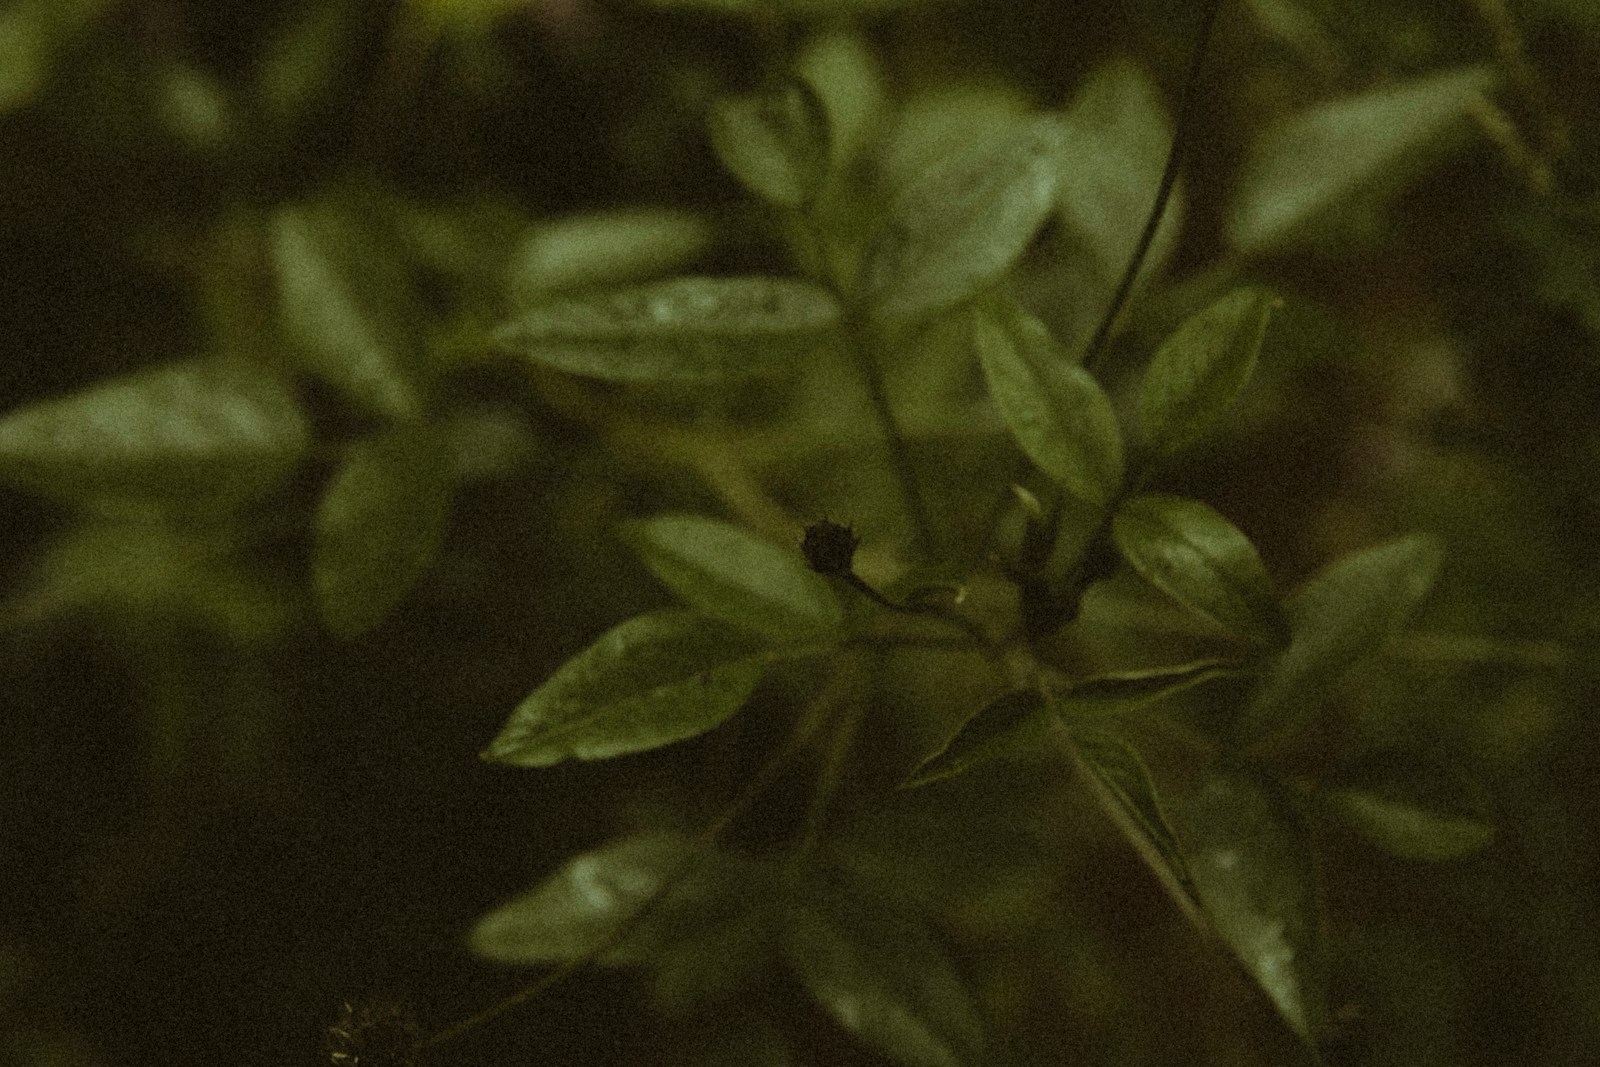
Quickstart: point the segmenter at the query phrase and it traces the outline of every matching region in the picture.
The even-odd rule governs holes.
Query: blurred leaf
[[[710,873],[717,863],[716,855],[697,857],[691,840],[676,834],[649,833],[620,838],[571,859],[542,883],[480,917],[469,938],[475,954],[500,963],[523,965],[564,962],[592,952],[660,892],[668,895],[624,940],[601,956],[599,962],[615,966],[645,962],[675,941],[674,926],[707,902],[717,885]]]
[[[794,279],[749,276],[733,278],[679,278],[631,289],[554,301],[529,308],[497,332],[498,343],[530,360],[560,370],[614,381],[708,383],[775,372],[824,340],[839,320],[840,307],[826,289]]]
[[[916,184],[922,176],[967,154],[980,155],[986,149],[1003,143],[1030,122],[1036,114],[1035,102],[1016,85],[992,78],[941,82],[919,88],[899,103],[873,149],[872,162],[887,189],[906,189]]]
[[[1176,813],[1181,843],[1197,898],[1219,934],[1297,1034],[1314,1046],[1325,1021],[1325,965],[1315,874],[1304,831],[1285,802],[1265,780],[1243,770],[1215,770]]]
[[[1328,699],[1330,688],[1356,662],[1375,651],[1400,629],[1430,589],[1443,556],[1438,541],[1424,534],[1399,537],[1343,558],[1324,568],[1289,596],[1284,604],[1292,632],[1291,642],[1268,671],[1255,698],[1242,717],[1238,732],[1241,739],[1254,739],[1291,726]]]
[[[1265,645],[1286,645],[1289,630],[1262,561],[1247,537],[1213,509],[1198,501],[1162,494],[1145,494],[1121,503],[1112,522],[1112,537],[1120,553],[1141,576],[1175,600],[1228,630]]]
[[[396,420],[419,417],[424,406],[417,308],[410,278],[403,263],[376,231],[341,204],[324,204],[281,207],[272,222],[272,250],[279,283],[281,321],[286,334],[311,370],[364,410]]]
[[[44,89],[59,55],[75,43],[109,5],[109,0],[15,0],[0,10],[0,115],[28,104]]]
[[[752,193],[780,207],[798,208],[810,202],[828,176],[830,139],[821,96],[805,81],[793,80],[765,92],[722,97],[713,103],[707,120],[711,142],[721,163]]]
[[[1123,714],[1179,694],[1214,679],[1237,675],[1244,669],[1226,660],[1208,659],[1180,665],[1104,673],[1073,682],[1060,696],[1061,712],[1071,721],[1092,717],[1097,718]]]
[[[109,612],[144,633],[158,616],[224,635],[237,645],[260,647],[281,638],[293,623],[298,607],[283,589],[271,583],[242,557],[230,530],[180,529],[164,522],[144,521],[123,523],[93,522],[77,526],[49,545],[25,587],[8,608],[24,624],[55,618],[77,611]]]
[[[568,216],[541,222],[532,227],[512,252],[506,270],[506,290],[513,307],[519,308],[558,293],[635,282],[680,270],[705,253],[712,243],[712,228],[700,215],[673,209],[640,207]]]
[[[1159,456],[1171,455],[1198,441],[1219,420],[1241,392],[1254,369],[1271,312],[1283,302],[1276,296],[1258,288],[1238,288],[1186,320],[1158,349],[1144,375],[1140,391],[1140,419],[1144,443]]]
[[[1308,223],[1375,188],[1390,187],[1450,133],[1461,128],[1470,103],[1493,87],[1495,76],[1487,67],[1469,67],[1438,72],[1404,83],[1329,102],[1288,118],[1263,136],[1246,163],[1227,224],[1228,241],[1239,254],[1258,254],[1286,244]]]
[[[1156,88],[1144,70],[1129,60],[1117,59],[1099,66],[1073,97],[1065,113],[1066,142],[1065,163],[1057,200],[1065,229],[1082,244],[1109,291],[1127,267],[1154,203],[1172,140],[1171,125]],[[1174,190],[1140,272],[1155,272],[1171,253],[1181,225],[1181,193]]]
[[[697,1061],[700,1067],[794,1067],[796,1061],[788,1041],[778,1027],[765,1020],[752,1024],[742,1017],[737,1027],[724,1024],[718,1027],[704,1056]]]
[[[226,150],[239,124],[239,118],[226,86],[204,69],[191,64],[173,63],[158,74],[157,117],[166,131],[188,150],[205,155],[219,155]]]
[[[879,60],[861,29],[844,26],[817,32],[802,45],[794,60],[795,73],[807,83],[821,101],[825,125],[829,133],[828,155],[837,171],[852,164],[868,145],[885,109],[884,75]]]
[[[974,339],[988,385],[1001,416],[1026,455],[1074,494],[1096,505],[1109,505],[1121,487],[1123,472],[1122,438],[1111,403],[1092,376],[1071,361],[1039,320],[1009,301],[992,311],[979,309],[974,318]]]
[[[937,751],[924,760],[902,788],[913,788],[955,776],[983,762],[1038,746],[1048,731],[1049,714],[1041,697],[1030,690],[1007,694],[989,704],[970,719]]]
[[[811,571],[798,551],[786,551],[720,520],[688,515],[664,515],[626,525],[625,538],[655,575],[687,603],[709,617],[778,641],[809,638],[826,640],[838,636],[844,614],[833,590],[821,576]]]
[[[0,478],[74,503],[121,504],[150,501],[200,507],[232,507],[261,497],[282,483],[307,449],[309,430],[296,400],[279,379],[256,364],[235,360],[196,360],[165,364],[93,384],[79,392],[15,409],[0,419]]]
[[[702,733],[722,723],[745,703],[769,661],[809,651],[798,645],[775,651],[757,638],[686,611],[671,609],[642,614],[617,625],[567,662],[520,705],[485,752],[485,759],[528,767],[550,766],[566,758],[599,759],[648,750]]]
[[[1487,821],[1488,800],[1482,788],[1437,763],[1403,753],[1388,752],[1367,757],[1342,774],[1323,798],[1331,810],[1375,845],[1395,855],[1417,860],[1438,861],[1466,856],[1487,846],[1494,836],[1494,827]]]
[[[329,630],[342,637],[353,637],[379,624],[407,594],[431,564],[442,543],[449,512],[451,484],[449,458],[442,441],[428,428],[404,427],[352,444],[323,496],[316,517],[313,563],[313,584],[319,611]]]
[[[1133,747],[1120,736],[1102,729],[1074,726],[1070,732],[1075,749],[1094,778],[1094,786],[1106,795],[1127,820],[1128,828],[1138,834],[1147,860],[1158,865],[1157,874],[1187,900],[1193,901],[1194,891],[1186,861],[1145,764]]]
[[[1004,274],[1022,254],[1052,209],[1060,178],[1065,136],[1059,115],[1046,114],[1018,124],[1014,130],[978,149],[946,158],[894,199],[885,222],[869,246],[862,279],[865,295],[875,316],[887,321],[925,317],[969,298]]]
[[[856,891],[822,883],[820,876],[791,899],[783,929],[784,953],[817,1002],[845,1029],[891,1059],[915,1067],[960,1067],[981,1062],[982,1044],[981,1023],[974,999],[938,937],[925,923]]]
[[[357,13],[351,3],[341,1],[307,5],[265,43],[256,64],[255,95],[267,117],[281,121],[291,121],[301,117],[332,90],[348,56],[351,36],[358,30]]]

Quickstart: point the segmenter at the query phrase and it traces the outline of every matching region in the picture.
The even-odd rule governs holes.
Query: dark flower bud
[[[850,527],[824,519],[807,526],[801,548],[809,567],[818,574],[844,576],[853,574],[853,556],[861,541]]]

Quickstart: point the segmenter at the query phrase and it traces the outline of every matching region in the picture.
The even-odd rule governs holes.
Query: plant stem
[[[1193,114],[1198,97],[1197,87],[1222,0],[1210,0],[1205,12],[1182,92],[1172,140],[1153,206],[1130,261],[1121,278],[1110,303],[1087,349],[1081,365],[1091,371],[1103,355],[1113,328],[1130,295],[1166,210],[1177,177],[1179,166],[1191,132]]]

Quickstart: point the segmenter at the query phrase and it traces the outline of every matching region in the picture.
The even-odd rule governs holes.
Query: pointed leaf
[[[552,294],[636,282],[681,269],[706,252],[712,242],[712,228],[702,216],[682,211],[657,208],[631,208],[619,210],[585,213],[540,222],[521,238],[509,258],[505,273],[507,293],[513,307],[520,308],[547,298]]]
[[[278,277],[282,327],[309,370],[345,394],[351,402],[375,414],[397,419],[417,418],[423,408],[421,351],[418,341],[418,315],[410,279],[396,252],[348,209],[332,204],[281,208],[272,221],[272,253]]]
[[[1288,628],[1261,559],[1245,535],[1214,510],[1198,501],[1162,494],[1146,494],[1124,502],[1118,509],[1112,524],[1113,539],[1120,553],[1141,576],[1173,599],[1228,630],[1264,645],[1287,644]]]
[[[990,760],[1039,746],[1048,733],[1049,713],[1041,697],[1030,690],[1006,694],[981,710],[964,724],[939,750],[924,760],[902,788],[913,788],[951,777]]]
[[[1060,116],[1046,115],[1018,124],[1014,131],[975,150],[945,160],[898,196],[890,207],[888,219],[869,247],[863,277],[865,294],[875,316],[889,321],[924,317],[969,298],[1004,274],[1022,254],[1052,209],[1061,171],[1064,137]]]
[[[927,925],[859,892],[824,884],[818,878],[805,895],[792,901],[783,930],[784,953],[817,1002],[844,1028],[883,1054],[910,1067],[961,1067],[979,1062],[982,1042],[981,1024],[973,998],[943,945]]]
[[[472,950],[479,956],[502,963],[522,965],[562,962],[579,958],[598,948],[661,893],[666,894],[624,939],[601,956],[600,963],[623,965],[647,961],[682,940],[681,926],[720,893],[718,856],[697,856],[692,840],[673,833],[644,833],[618,839],[572,859],[539,885],[490,911],[477,921],[469,939]]]
[[[839,320],[840,308],[832,295],[817,285],[793,279],[748,276],[729,278],[679,278],[630,289],[558,300],[530,308],[496,333],[499,344],[535,362],[567,372],[616,381],[708,383],[780,371],[797,356],[824,341]]]
[[[1491,843],[1495,829],[1486,816],[1488,804],[1482,788],[1441,765],[1402,753],[1380,753],[1363,760],[1343,775],[1325,798],[1331,810],[1378,847],[1403,858],[1431,861],[1454,859],[1477,851]]]
[[[691,606],[710,617],[778,641],[811,638],[820,640],[839,633],[844,614],[831,585],[809,569],[798,551],[786,551],[723,521],[690,515],[664,515],[626,525],[625,538],[657,577]]]
[[[1241,254],[1257,254],[1288,243],[1308,223],[1376,187],[1399,184],[1395,179],[1455,131],[1462,129],[1471,103],[1492,87],[1495,74],[1487,67],[1469,67],[1435,73],[1398,85],[1328,102],[1289,118],[1263,136],[1244,168],[1226,230],[1232,247]]]
[[[485,759],[530,767],[549,766],[566,758],[599,759],[648,750],[711,730],[737,711],[753,691],[767,663],[785,654],[801,654],[799,646],[776,653],[755,637],[683,610],[666,610],[644,614],[619,624],[564,664],[514,711],[504,728],[484,753]]]
[[[1124,58],[1099,66],[1074,96],[1065,114],[1068,144],[1058,200],[1063,225],[1083,246],[1108,290],[1126,269],[1156,198],[1172,137],[1171,124],[1157,89],[1143,69]],[[1141,272],[1157,270],[1175,244],[1181,221],[1181,194],[1173,192]]]
[[[1315,874],[1304,831],[1286,803],[1266,781],[1246,771],[1214,770],[1199,789],[1177,810],[1180,839],[1198,899],[1218,933],[1296,1033],[1313,1044],[1324,1026],[1325,966]]]
[[[1289,596],[1284,604],[1293,639],[1266,674],[1263,684],[1239,725],[1239,737],[1245,741],[1288,728],[1327,700],[1331,687],[1356,662],[1375,651],[1403,625],[1431,587],[1443,556],[1438,541],[1423,534],[1397,538],[1333,562]]]
[[[332,632],[346,638],[377,626],[405,596],[434,560],[443,540],[450,504],[450,459],[443,441],[422,427],[402,427],[351,445],[323,497],[317,512],[312,583],[321,617]]]
[[[1271,293],[1255,288],[1241,288],[1229,293],[1189,319],[1160,346],[1144,376],[1140,393],[1140,423],[1145,444],[1158,456],[1167,456],[1191,445],[1207,433],[1233,403],[1253,372],[1270,313],[1283,302]]]
[[[1160,879],[1183,901],[1193,904],[1194,890],[1184,856],[1145,764],[1133,747],[1120,736],[1105,730],[1078,726],[1071,731],[1074,748],[1093,777],[1093,785],[1105,795],[1125,822],[1127,832],[1138,836],[1135,842]]]
[[[793,80],[766,92],[723,97],[713,104],[707,121],[712,145],[721,163],[752,193],[780,207],[797,208],[809,203],[827,177],[829,162],[829,131],[823,105],[816,91],[803,81]]]
[[[1060,697],[1062,713],[1072,719],[1107,717],[1126,713],[1179,694],[1213,679],[1237,675],[1244,669],[1226,660],[1209,659],[1186,664],[1137,670],[1109,672],[1072,683]]]
[[[197,360],[166,364],[96,383],[77,393],[24,406],[0,417],[0,478],[75,503],[155,501],[229,508],[261,497],[282,483],[309,446],[309,428],[296,400],[280,380],[258,365],[235,360]]]
[[[991,393],[1002,417],[1025,454],[1075,495],[1098,505],[1108,505],[1120,488],[1123,476],[1123,455],[1120,431],[1110,401],[1093,377],[1070,360],[1040,322],[1017,305],[1007,304],[975,313],[974,332],[975,343]]]

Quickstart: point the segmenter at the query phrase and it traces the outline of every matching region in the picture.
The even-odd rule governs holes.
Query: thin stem
[[[831,805],[843,775],[843,771],[868,707],[867,701],[860,700],[846,710],[835,729],[806,814],[805,823],[799,845],[795,852],[796,858],[810,855],[820,838]]]
[[[1091,371],[1103,355],[1111,333],[1129,297],[1163,217],[1176,181],[1180,163],[1190,135],[1200,76],[1222,0],[1211,0],[1206,9],[1183,89],[1173,137],[1154,203],[1134,252],[1109,305],[1086,351],[1082,365]]]
[[[787,762],[810,741],[827,717],[826,711],[843,695],[847,687],[838,679],[814,699],[785,743],[725,809],[696,836],[690,847],[689,854],[667,874],[658,888],[638,909],[616,923],[603,939],[580,956],[566,962],[519,991],[438,1032],[422,1043],[422,1050],[444,1045],[516,1008],[525,1005],[618,947],[658,910],[677,887],[696,868],[717,841],[774,782]]]
[[[894,414],[880,370],[872,356],[865,326],[855,318],[853,312],[848,312],[845,324],[846,344],[866,384],[875,415],[879,424],[910,516],[920,552],[925,558],[935,558],[938,550],[931,514],[921,491],[904,435]]]

